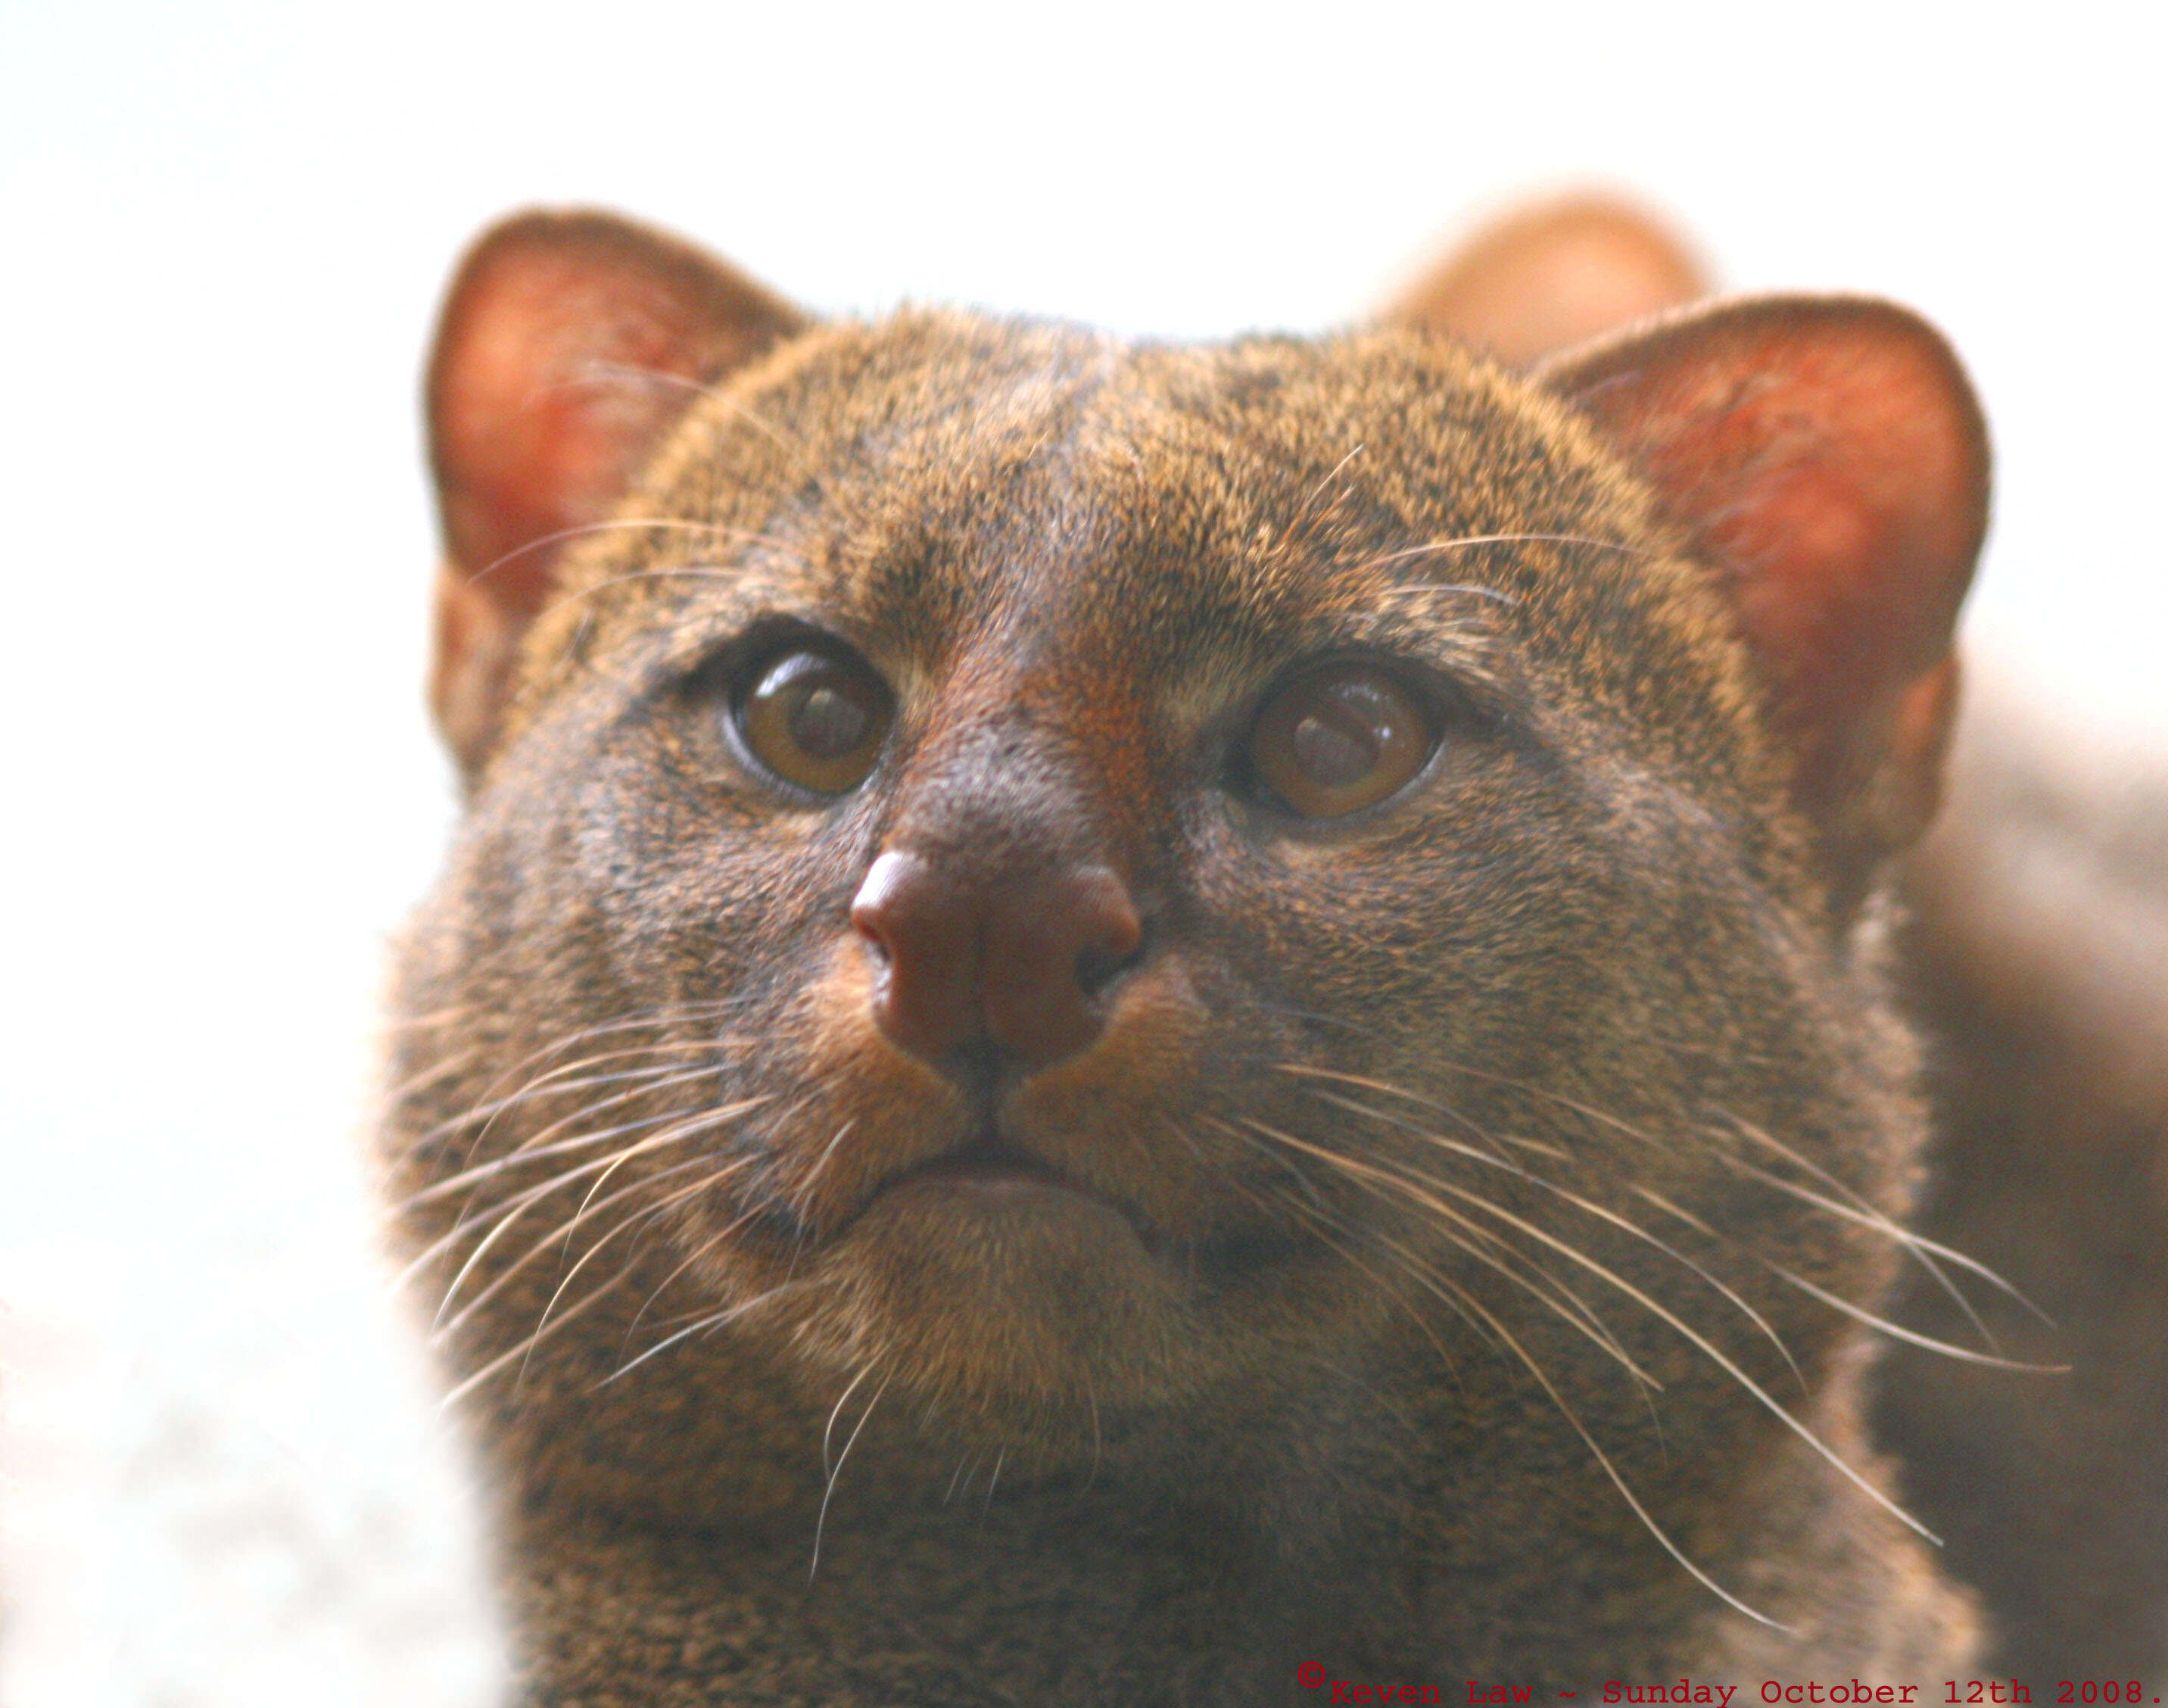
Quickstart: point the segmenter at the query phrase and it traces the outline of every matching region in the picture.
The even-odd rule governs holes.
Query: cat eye
[[[821,794],[842,794],[856,787],[870,772],[885,741],[893,714],[894,698],[884,680],[861,658],[840,648],[798,646],[772,657],[751,674],[751,685],[737,697],[732,712],[743,747],[753,759],[784,781]]]
[[[1371,665],[1344,663],[1315,669],[1278,689],[1265,704],[1249,738],[1246,755],[1251,774],[1284,806],[1305,820],[1343,817],[1384,800],[1412,780],[1437,745],[1432,717],[1414,692],[1391,675]]]

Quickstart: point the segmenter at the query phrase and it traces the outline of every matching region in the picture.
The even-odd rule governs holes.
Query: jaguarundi
[[[536,212],[485,235],[454,282],[427,384],[445,545],[433,698],[466,794],[451,864],[399,954],[393,1096],[380,1145],[400,1230],[497,1487],[505,1583],[531,1704],[1305,1703],[1319,1679],[1421,1687],[1483,1676],[1538,1687],[1838,1668],[1891,1684],[1956,1677],[1985,1656],[1974,1599],[1945,1574],[1866,1429],[1865,1384],[1900,1274],[1990,1300],[1986,1266],[1908,1227],[1928,1130],[1920,1048],[1893,995],[1891,866],[1933,816],[1956,698],[1951,631],[1985,527],[1989,458],[1979,406],[1943,340],[1910,312],[1868,298],[1762,296],[1676,306],[1683,276],[1583,281],[1545,311],[1495,274],[1544,271],[1555,231],[1473,251],[1373,328],[1186,348],[954,311],[817,324],[720,262],[608,215]],[[1941,1355],[2001,1364],[1974,1335]]]

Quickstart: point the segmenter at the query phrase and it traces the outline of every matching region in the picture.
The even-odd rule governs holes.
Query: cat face
[[[532,628],[472,680],[509,683],[465,722],[471,805],[450,873],[409,950],[406,985],[414,1073],[432,1075],[393,1143],[475,1374],[668,1394],[693,1433],[728,1415],[749,1381],[906,1396],[956,1429],[1031,1439],[1056,1461],[1149,1420],[1257,1407],[1411,1332],[1568,1381],[1598,1411],[1666,1381],[1735,1394],[1767,1366],[1780,1270],[1834,1290],[1877,1290],[1912,1126],[1895,1045],[1849,945],[1860,883],[1935,749],[1947,617],[1977,537],[1975,459],[1919,504],[1884,504],[1863,450],[1814,414],[1884,331],[1958,439],[1977,424],[1931,338],[1856,306],[1840,335],[1797,306],[1760,307],[1689,342],[1597,353],[1533,386],[1406,333],[1168,350],[1062,329],[929,313],[800,333],[665,410],[616,397],[545,442],[645,473],[569,548],[539,534],[547,598],[466,564],[449,621]],[[1843,1320],[1792,1312],[1784,1357],[1813,1366]],[[447,512],[489,482],[460,466],[452,423]],[[1897,528],[1904,576],[1852,569]]]

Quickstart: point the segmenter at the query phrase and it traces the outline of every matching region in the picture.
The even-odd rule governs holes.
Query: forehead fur
[[[1686,769],[1776,790],[1731,622],[1706,570],[1681,557],[1635,481],[1576,418],[1547,395],[1447,343],[1397,330],[1310,341],[1261,337],[1204,349],[1129,343],[1083,328],[914,311],[871,325],[839,323],[798,339],[702,396],[611,524],[567,560],[566,595],[529,640],[527,700],[545,697],[578,663],[621,645],[712,646],[719,623],[769,610],[828,622],[906,677],[988,638],[1044,668],[1164,658],[1251,682],[1363,618],[1366,642],[1433,646],[1443,632],[1485,636],[1545,678],[1546,694],[1623,717]]]

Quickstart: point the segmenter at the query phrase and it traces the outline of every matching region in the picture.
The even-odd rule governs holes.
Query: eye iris
[[[786,654],[763,668],[737,707],[736,717],[746,748],[760,764],[788,782],[821,793],[841,794],[856,787],[870,771],[886,733],[893,701],[886,686],[861,659],[808,648]]]
[[[1324,668],[1290,684],[1267,702],[1251,738],[1250,757],[1255,776],[1286,806],[1304,818],[1319,819],[1344,816],[1384,800],[1406,785],[1422,768],[1435,744],[1435,732],[1420,702],[1393,678],[1373,668],[1352,665]]]

